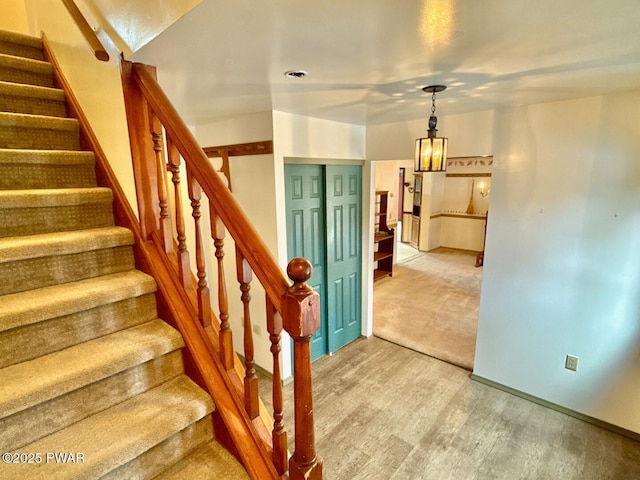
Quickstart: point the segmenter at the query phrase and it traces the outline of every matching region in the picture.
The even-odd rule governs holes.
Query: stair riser
[[[64,101],[59,101],[43,98],[33,98],[21,96],[0,95],[0,111],[5,112],[44,115],[58,117],[66,117],[66,106]]]
[[[0,66],[0,81],[48,87],[53,87],[53,76],[49,73],[45,73],[34,71],[25,70],[4,66]]]
[[[14,328],[0,333],[0,368],[30,360],[55,352],[79,343],[87,341],[147,322],[157,317],[155,298],[153,292],[141,296],[103,305],[79,312],[50,319],[37,323]],[[23,346],[29,344],[29,349]]]
[[[126,478],[134,478],[138,480],[150,480],[194,450],[204,442],[209,441],[213,435],[212,421],[210,416],[207,416],[170,437],[166,440],[138,457],[134,460],[112,471],[100,480],[118,480]]]
[[[14,126],[8,126],[2,127],[0,134],[0,148],[23,149],[32,149],[45,150],[49,149],[62,150],[80,150],[78,128],[76,124],[76,128],[64,129],[25,128]]]
[[[96,179],[94,166],[92,162],[83,164],[71,165],[43,164],[6,164],[0,163],[0,190],[38,189],[47,188],[76,188],[91,187],[96,185]]]
[[[28,259],[20,261],[0,263],[0,295],[4,295],[54,285],[130,270],[134,268],[133,252],[130,246],[121,246],[71,254]]]
[[[5,41],[0,41],[0,54],[10,55],[38,60],[43,60],[44,56],[41,48],[39,48],[27,45],[23,45],[18,43],[12,43]]]
[[[0,420],[0,451],[15,450],[65,427],[122,402],[174,378],[183,373],[182,354],[177,350],[139,365],[97,382],[90,384],[79,389]]]
[[[54,207],[0,209],[0,237],[5,237],[77,230],[113,226],[113,215],[111,203],[92,203],[90,204],[70,205]]]

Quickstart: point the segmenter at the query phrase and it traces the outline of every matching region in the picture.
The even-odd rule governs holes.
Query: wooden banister
[[[86,40],[93,51],[96,58],[101,61],[109,62],[109,55],[94,31],[89,24],[73,0],[62,0],[63,3]]]
[[[256,430],[253,422],[245,410],[242,400],[235,394],[233,382],[228,373],[213,354],[215,348],[205,330],[197,320],[197,312],[189,298],[182,277],[177,274],[177,266],[172,264],[164,248],[160,229],[144,236],[138,219],[133,212],[119,183],[78,101],[65,78],[45,36],[43,36],[45,59],[54,65],[54,84],[65,91],[68,114],[77,119],[80,125],[81,149],[95,152],[97,185],[109,187],[113,191],[114,217],[116,224],[129,228],[133,234],[136,268],[154,277],[158,286],[157,294],[158,314],[169,323],[180,330],[186,344],[185,363],[197,367],[198,376],[196,381],[208,390],[215,399],[217,412],[224,422],[230,437],[236,441],[235,446],[251,479],[270,480],[282,479],[282,470],[275,467],[271,450],[265,447],[261,432]],[[171,165],[179,165],[179,161],[174,157]],[[169,147],[169,159],[173,150]],[[286,440],[284,452],[286,456]]]
[[[164,264],[173,266],[172,286],[181,289],[180,295],[170,294],[171,301],[189,301],[193,315],[176,319],[177,324],[188,323],[187,331],[194,329],[208,334],[208,353],[198,351],[196,357],[207,357],[203,364],[213,363],[237,393],[235,408],[243,408],[243,417],[253,427],[251,435],[264,441],[264,449],[271,457],[271,465],[280,477],[288,473],[291,480],[320,480],[322,476],[322,463],[315,450],[312,394],[310,337],[319,329],[319,295],[306,283],[312,272],[311,264],[305,259],[293,259],[287,270],[292,285],[224,182],[208,160],[207,156],[157,83],[155,69],[141,64],[134,64],[122,60],[122,71],[125,101],[129,126],[140,217],[140,230],[143,236],[153,242]],[[266,294],[267,322],[274,364],[274,420],[270,437],[263,435],[265,423],[261,419],[253,355],[250,284],[254,278],[259,282]],[[229,300],[223,263],[225,239],[227,231],[235,243],[237,275],[243,312],[243,338],[246,372],[242,378],[237,375],[228,306]],[[294,346],[295,451],[287,462],[286,435],[283,419],[280,368],[280,335],[282,328],[291,336]],[[184,246],[186,231],[180,205],[179,170],[182,164],[186,170],[188,196],[191,201],[195,250],[195,281],[188,282],[185,261],[190,257]],[[217,275],[207,272],[201,215],[205,215],[201,203],[207,202],[212,244],[215,248]],[[219,318],[212,312],[207,280],[216,282]],[[171,171],[175,194],[173,206],[167,206],[167,171]],[[244,464],[256,461],[243,445],[237,445]],[[234,441],[243,443],[235,423],[229,429]],[[165,131],[167,148],[164,156],[160,131]],[[168,238],[165,232],[172,232],[177,238]],[[252,474],[252,478],[264,479],[271,478]],[[215,400],[216,391],[210,391]],[[196,348],[203,348],[195,341]]]
[[[146,100],[169,133],[183,158],[192,160],[190,167],[233,238],[244,238],[245,240],[239,248],[270,297],[278,310],[282,309],[282,292],[288,288],[289,283],[274,257],[251,223],[246,222],[246,215],[235,198],[228,190],[209,163],[205,154],[190,131],[157,83],[155,79],[142,64],[133,64],[133,71]]]

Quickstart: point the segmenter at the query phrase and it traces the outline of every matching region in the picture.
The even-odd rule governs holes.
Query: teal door
[[[312,360],[335,351],[360,336],[361,330],[361,172],[360,166],[340,165],[301,165],[285,164],[285,180],[287,219],[287,239],[288,257],[304,256],[310,260],[314,269],[310,284],[321,296],[321,325],[319,330],[312,338]]]
[[[361,332],[361,198],[361,170],[360,166],[340,165],[326,165],[326,210],[327,240],[327,281],[328,335],[329,351],[333,352],[359,337]]]
[[[297,165],[285,164],[285,186],[287,213],[286,219],[287,225],[287,240],[288,260],[297,257],[306,257],[313,264],[313,274],[308,284],[319,293],[321,301],[321,316],[325,317],[326,305],[325,282],[326,232],[325,224],[324,173],[322,166],[318,165]],[[328,344],[326,336],[326,321],[321,321],[320,328],[311,339],[312,347],[312,361],[328,353]]]

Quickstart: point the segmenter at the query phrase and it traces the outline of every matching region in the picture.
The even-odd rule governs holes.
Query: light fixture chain
[[[428,120],[428,124],[427,137],[416,139],[414,162],[414,171],[419,172],[446,172],[448,139],[444,137],[437,137],[437,118],[435,114],[436,110],[436,93],[444,91],[447,87],[444,85],[431,85],[421,88],[426,93],[432,93],[432,98],[431,115]]]

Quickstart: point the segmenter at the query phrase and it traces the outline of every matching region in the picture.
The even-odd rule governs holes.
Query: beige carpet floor
[[[373,331],[374,335],[400,345],[468,369],[473,370],[482,269],[475,267],[475,254],[453,249],[439,248],[430,252],[407,255],[395,266],[393,276],[377,281],[374,286],[374,310]]]

